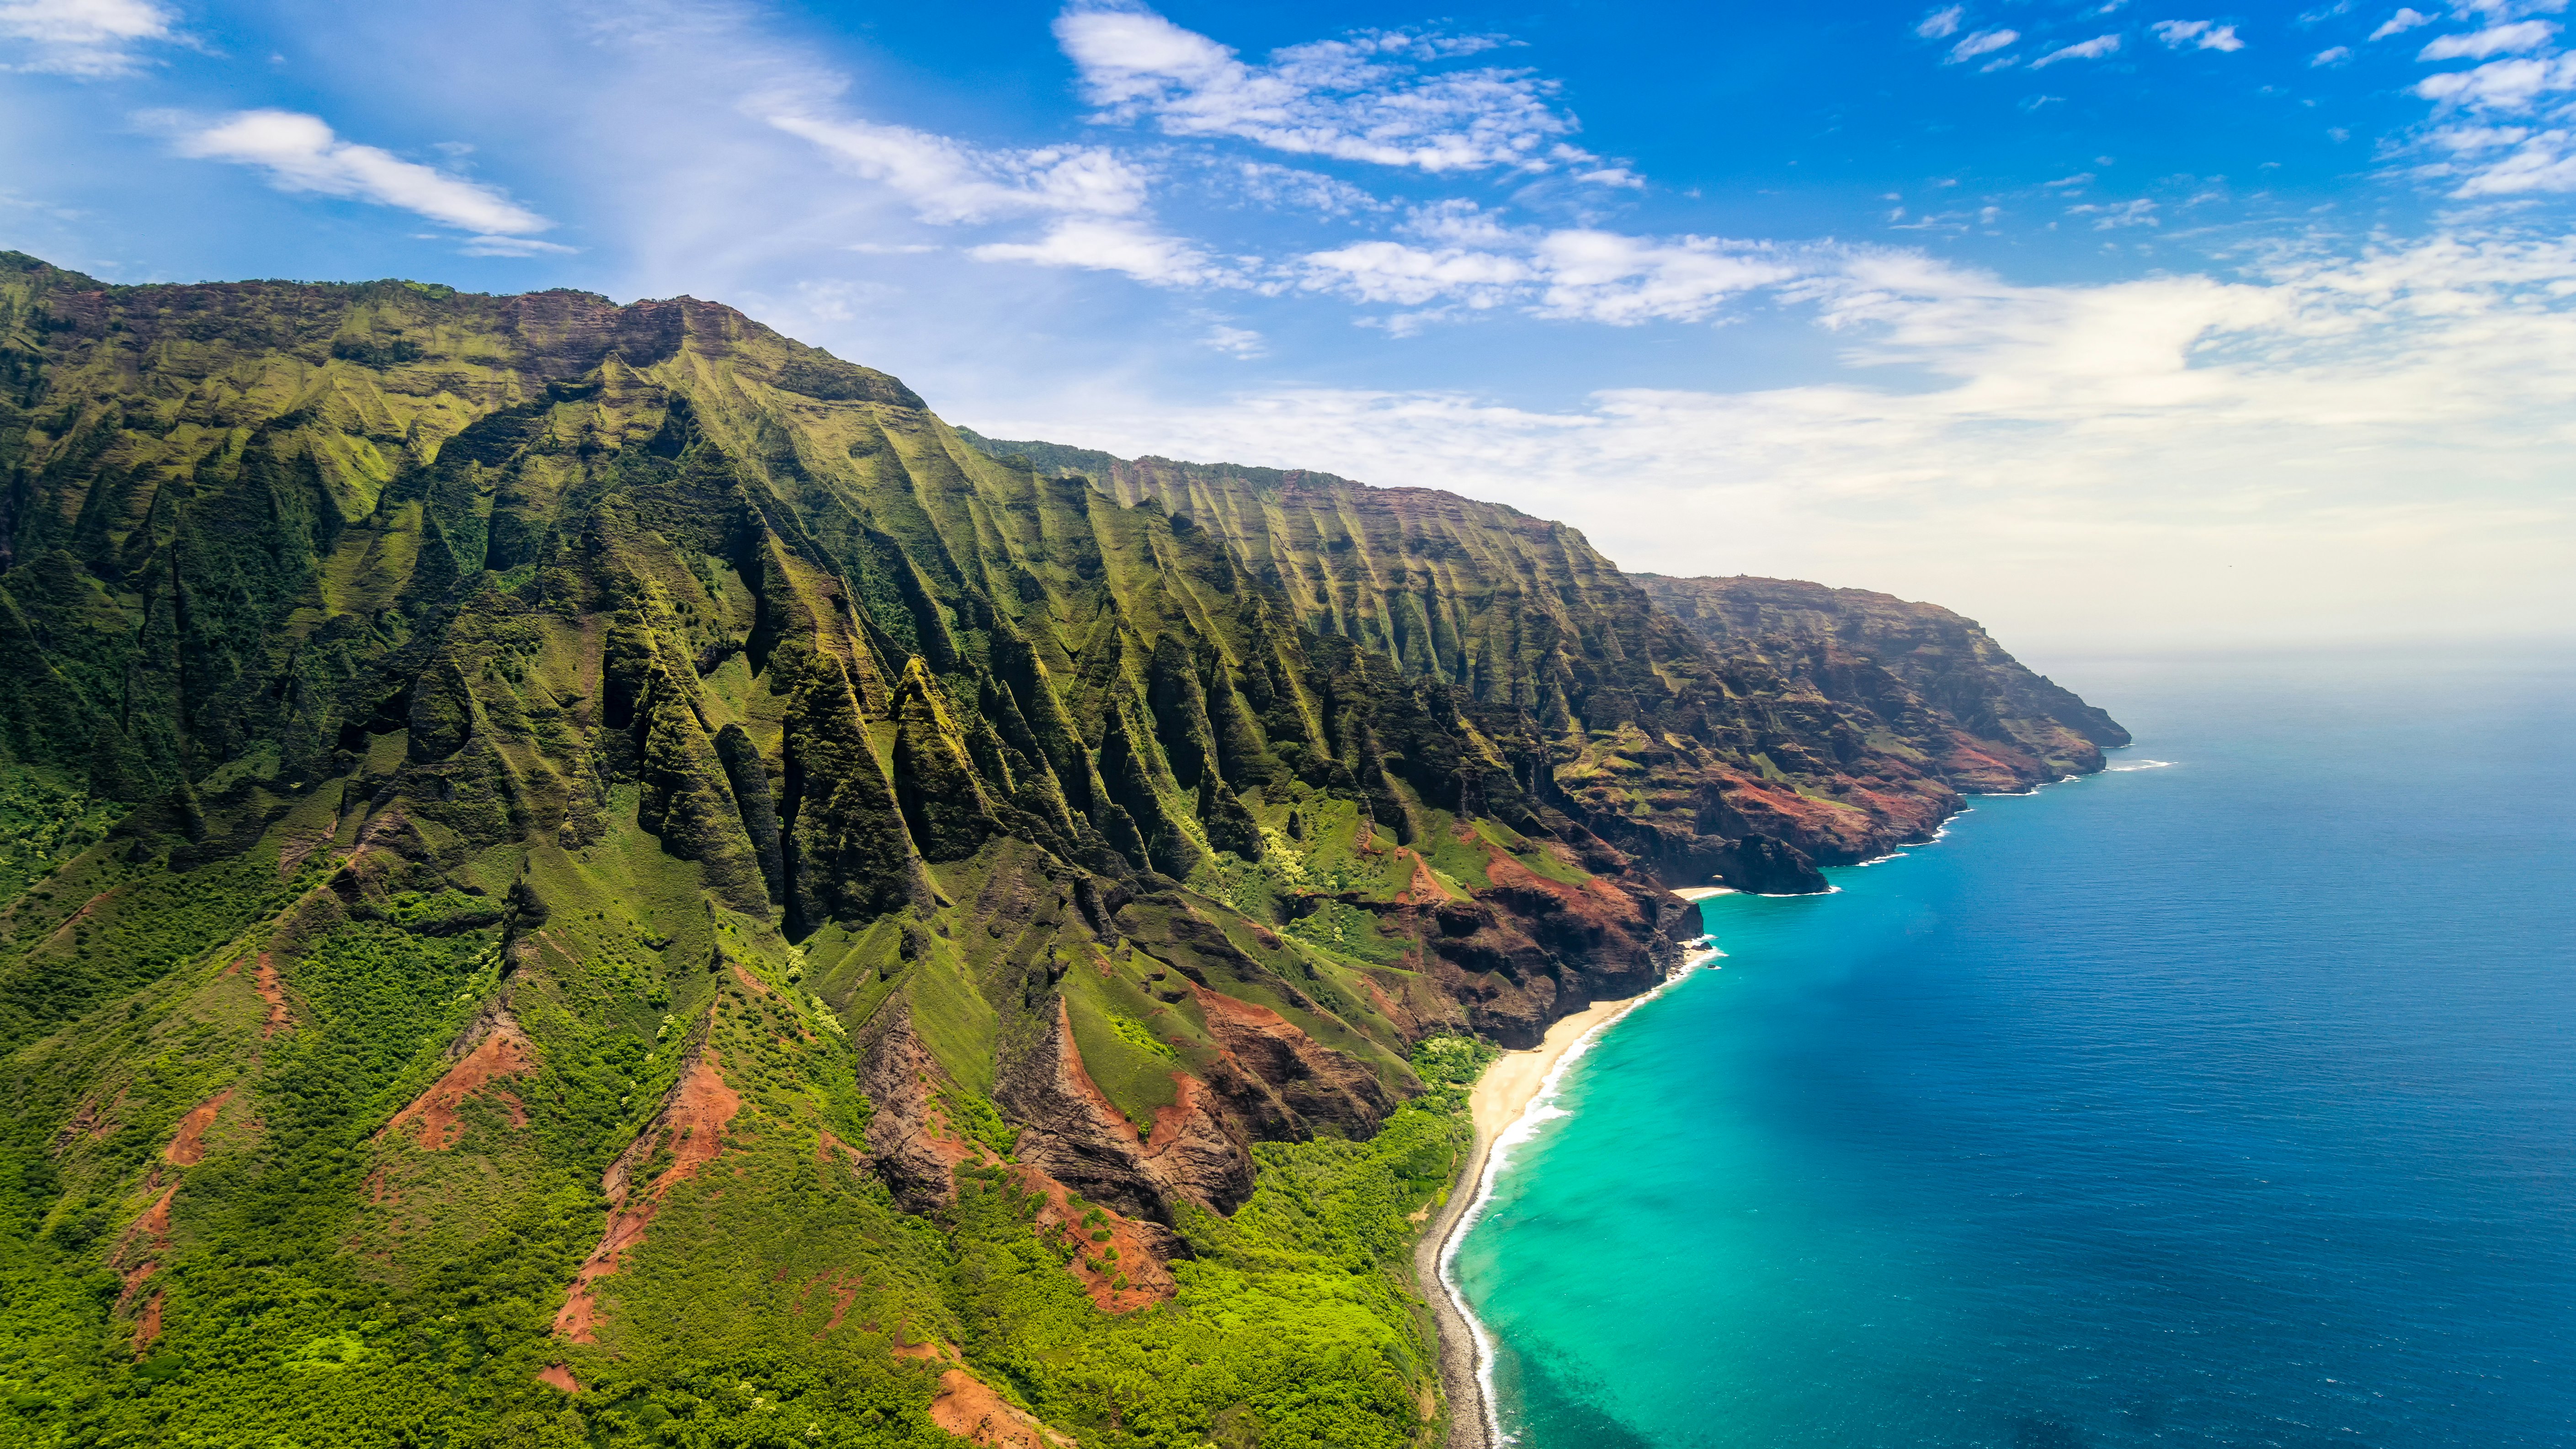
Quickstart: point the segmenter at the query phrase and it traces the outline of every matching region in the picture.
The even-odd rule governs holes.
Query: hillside
[[[701,301],[469,295],[413,282],[117,287],[0,254],[0,990],[0,1423],[17,1443],[237,1442],[242,1423],[308,1444],[1402,1445],[1436,1438],[1443,1404],[1406,1252],[1465,1140],[1459,1093],[1486,1051],[1657,979],[1697,920],[1666,888],[1710,879],[1785,891],[1935,827],[1968,781],[1815,675],[1813,639],[1698,635],[1565,527],[1448,495],[1291,473],[1027,454],[952,430],[903,385]]]
[[[2128,745],[2131,737],[2108,714],[2013,659],[1975,622],[1946,609],[1870,591],[1747,576],[1685,579],[1642,573],[1631,576],[1656,604],[1721,651],[1752,647],[1795,656],[1795,671],[1823,695],[1859,712],[1962,789],[2007,792],[2103,767],[2101,748]]]

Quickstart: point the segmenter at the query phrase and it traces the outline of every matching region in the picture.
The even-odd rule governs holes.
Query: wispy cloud
[[[514,255],[571,249],[533,239],[556,224],[510,199],[504,191],[398,157],[381,148],[343,140],[319,117],[279,109],[238,112],[209,122],[168,113],[146,116],[146,123],[172,133],[174,149],[182,156],[247,165],[265,173],[271,185],[282,191],[345,197],[400,209],[470,234],[469,254]]]
[[[1701,321],[1714,314],[1725,301],[1755,289],[1789,281],[1801,271],[1769,246],[1689,236],[1668,240],[1654,240],[1589,229],[1551,231],[1537,244],[1535,260],[1546,282],[1536,310],[1542,316],[1626,325],[1654,320]]]
[[[2416,95],[2447,108],[2467,108],[2510,113],[2530,110],[2544,97],[2576,89],[2576,54],[2552,57],[2493,61],[2464,72],[2443,72],[2426,77],[2413,88]]]
[[[1328,216],[1340,216],[1388,210],[1388,205],[1360,187],[1321,173],[1264,162],[1246,161],[1234,163],[1229,169],[1233,183],[1244,198],[1266,205]]]
[[[2096,59],[2119,52],[2123,39],[2118,33],[2108,33],[2080,42],[2063,46],[2040,56],[2030,64],[2033,70],[2064,61]]]
[[[797,98],[782,97],[766,109],[768,124],[815,144],[859,177],[881,183],[910,202],[922,220],[939,224],[985,221],[1000,216],[1054,213],[1122,216],[1143,210],[1147,189],[1145,174],[1107,150],[1094,147],[1055,147],[1019,150],[975,148],[947,136],[822,112]]]
[[[1956,33],[1964,20],[1965,8],[1960,5],[1953,5],[1933,11],[1924,17],[1915,27],[1915,35],[1925,39],[1942,39]]]
[[[2139,199],[2117,203],[2083,204],[2068,207],[2068,214],[2091,218],[2097,231],[2133,226],[2153,226],[2162,224],[2157,216],[2157,203],[2151,200]]]
[[[1992,29],[1972,33],[1953,46],[1945,59],[1945,63],[1959,63],[2006,48],[2019,40],[2019,32],[2009,29]]]
[[[2222,25],[2210,20],[2161,20],[2153,23],[2150,28],[2161,42],[2170,48],[2186,48],[2231,52],[2243,49],[2244,44],[2233,25]]]
[[[1525,286],[1536,279],[1536,269],[1526,258],[1459,246],[1425,247],[1387,240],[1376,240],[1310,253],[1301,259],[1307,270],[1302,285],[1309,290],[1338,292],[1360,302],[1418,307],[1435,302],[1479,309],[1501,306],[1525,294]]]
[[[1168,286],[1229,285],[1240,280],[1236,270],[1217,262],[1198,246],[1126,219],[1070,218],[1054,222],[1038,241],[991,243],[971,248],[969,254],[979,260],[1120,273],[1150,284]]]
[[[1086,96],[1107,122],[1149,120],[1167,136],[1236,138],[1280,151],[1440,173],[1497,169],[1524,172],[1606,173],[1597,157],[1568,143],[1577,122],[1553,103],[1554,85],[1526,70],[1492,67],[1440,70],[1427,67],[1502,46],[1499,37],[1373,31],[1283,48],[1256,65],[1210,37],[1185,29],[1133,0],[1078,0],[1055,21],[1056,38],[1078,70]]]
[[[2498,55],[2518,53],[2546,47],[2557,35],[2559,27],[2544,21],[2527,20],[2516,23],[2494,26],[2475,32],[2437,37],[2419,51],[2417,60],[2427,62],[2457,59],[2484,59]]]
[[[1422,214],[1410,227],[1421,243],[1377,240],[1303,256],[1301,287],[1341,294],[1362,302],[1481,311],[1514,306],[1533,316],[1625,326],[1654,321],[1700,322],[1715,316],[1727,301],[1764,287],[1792,282],[1808,268],[1784,250],[1763,244],[1693,236],[1654,238],[1591,228],[1510,228],[1473,206],[1454,204]]]
[[[1325,468],[1363,478],[1455,489],[1575,523],[1624,566],[1706,573],[1708,539],[1725,539],[1727,569],[1855,581],[1969,608],[2015,605],[2037,633],[2079,599],[2154,598],[2154,615],[2105,610],[2059,626],[2060,635],[2231,628],[2364,633],[2554,616],[2571,602],[2561,560],[2576,539],[2563,488],[2567,399],[2576,389],[2576,242],[2460,236],[2352,256],[2283,252],[2235,281],[2186,274],[2096,286],[2024,287],[1908,251],[1853,250],[1825,259],[1799,290],[1857,372],[1842,380],[1732,392],[1634,388],[1599,392],[1583,407],[1532,410],[1460,392],[1266,389],[1195,407],[1156,404],[1014,420],[1015,435],[1065,436],[1114,449]],[[1868,369],[1900,368],[1935,385],[1871,386]]]
[[[2309,62],[2311,68],[2339,65],[2349,60],[2353,53],[2349,47],[2335,46],[2316,53]]]
[[[2503,133],[2513,139],[2500,142],[2504,153],[2474,168],[2451,193],[2457,197],[2474,198],[2533,192],[2576,192],[2576,132],[2554,128],[2535,132],[2516,130]]]
[[[176,40],[176,12],[151,0],[0,0],[0,41],[15,42],[0,51],[17,50],[23,58],[0,68],[61,74],[92,80],[130,74],[145,65],[144,44]]]
[[[2407,7],[2400,9],[2370,34],[2369,39],[2374,42],[2417,28],[2435,23],[2436,17]]]
[[[1258,331],[1229,325],[1220,321],[1212,321],[1200,340],[1204,347],[1241,359],[1249,359],[1263,356],[1267,350],[1265,339]]]

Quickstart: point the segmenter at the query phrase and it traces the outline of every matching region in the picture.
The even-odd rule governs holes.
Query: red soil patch
[[[1072,1030],[1068,1005],[1059,998],[1058,1036],[1061,1059],[1071,1082],[1093,1108],[1100,1127],[1114,1135],[1122,1135],[1141,1142],[1126,1116],[1089,1075]]]
[[[496,1018],[488,1032],[437,1082],[387,1124],[378,1135],[379,1139],[391,1136],[413,1119],[419,1120],[418,1145],[428,1151],[443,1151],[453,1145],[462,1128],[456,1112],[467,1099],[486,1092],[505,1106],[514,1128],[525,1129],[528,1119],[524,1105],[514,1093],[491,1085],[499,1079],[527,1076],[534,1068],[530,1045],[516,1021],[505,1014]]]
[[[1032,1225],[1042,1240],[1068,1243],[1079,1250],[1066,1269],[1078,1279],[1098,1309],[1121,1314],[1173,1298],[1177,1284],[1156,1253],[1143,1225],[1096,1203],[1093,1207],[1105,1219],[1098,1229],[1083,1223],[1084,1210],[1072,1205],[1067,1187],[1035,1166],[1015,1165],[1009,1170],[1020,1189],[1042,1194],[1046,1200]],[[1161,1138],[1164,1114],[1186,1117],[1190,1093],[1200,1085],[1193,1079],[1176,1073],[1183,1086],[1184,1106],[1159,1109],[1156,1135]],[[1093,1242],[1091,1232],[1104,1229],[1110,1234],[1107,1242]],[[1105,1256],[1113,1248],[1118,1254],[1114,1261]],[[1118,1277],[1126,1277],[1126,1287],[1117,1286]]]
[[[166,1240],[168,1234],[170,1210],[179,1185],[174,1183],[166,1189],[150,1208],[130,1225],[125,1236],[127,1243],[139,1237],[156,1244]]]
[[[1146,1142],[1148,1157],[1157,1156],[1172,1145],[1194,1120],[1210,1112],[1205,1086],[1198,1078],[1182,1072],[1172,1072],[1176,1090],[1175,1102],[1155,1110],[1151,1133]]]
[[[332,844],[336,838],[336,827],[300,835],[290,835],[281,842],[278,877],[281,882],[291,879],[298,869],[314,852]]]
[[[156,1292],[138,1316],[132,1340],[133,1349],[138,1359],[162,1331],[162,1311],[166,1292]]]
[[[864,1284],[864,1277],[854,1269],[834,1268],[800,1288],[791,1305],[791,1316],[803,1314],[809,1294],[819,1286],[833,1299],[833,1309],[823,1329],[813,1336],[819,1342],[840,1326]],[[782,1269],[779,1276],[783,1279],[787,1270]]]
[[[579,1269],[553,1330],[574,1343],[596,1342],[599,1315],[593,1285],[616,1271],[626,1253],[642,1243],[649,1223],[670,1191],[720,1154],[724,1129],[741,1107],[741,1098],[724,1083],[718,1051],[710,1044],[691,1063],[656,1120],[609,1166],[602,1185],[613,1206],[601,1243]],[[638,1194],[631,1190],[630,1174],[651,1160],[667,1140],[674,1156],[670,1166]]]
[[[1412,856],[1413,872],[1409,885],[1396,895],[1398,904],[1415,905],[1435,905],[1455,898],[1443,887],[1434,874],[1426,858],[1408,847],[1397,847],[1399,855]]]
[[[962,1369],[951,1368],[941,1375],[941,1392],[929,1409],[932,1422],[946,1433],[992,1449],[1073,1449],[1074,1441],[1053,1431],[1031,1415],[1004,1400],[998,1393]]]
[[[118,1301],[118,1308],[121,1312],[138,1294],[148,1279],[157,1273],[158,1261],[148,1259],[125,1270],[120,1274],[122,1285]]]
[[[212,1125],[233,1091],[228,1087],[190,1111],[182,1120],[175,1136],[162,1153],[164,1160],[176,1166],[193,1166],[204,1158],[203,1135]]]
[[[906,1341],[907,1328],[899,1324],[893,1336],[890,1354],[899,1359],[939,1361],[954,1363],[962,1362],[956,1348],[935,1340],[916,1343]]]
[[[586,1391],[564,1363],[556,1363],[541,1369],[536,1376],[539,1382],[569,1394],[577,1395]]]
[[[123,890],[124,886],[116,886],[94,896],[49,935],[44,944],[50,947],[87,920],[100,906]]]
[[[1409,1035],[1419,1032],[1419,1020],[1408,1007],[1391,996],[1372,979],[1362,976],[1361,985],[1378,1011],[1401,1031]]]
[[[76,1141],[98,1142],[118,1130],[122,1124],[114,1118],[116,1107],[122,1103],[123,1095],[121,1091],[114,1102],[103,1104],[98,1098],[83,1101],[71,1121],[57,1135],[54,1144],[56,1152]]]
[[[262,1030],[262,1039],[272,1038],[281,1031],[291,1029],[294,1023],[283,993],[281,976],[270,954],[263,951],[259,957],[255,975],[256,987],[267,1008]]]
[[[959,1155],[984,1159],[986,1166],[1003,1166],[1022,1190],[1040,1193],[1047,1199],[1032,1227],[1043,1240],[1075,1242],[1082,1250],[1066,1265],[1098,1307],[1107,1312],[1123,1312],[1172,1298],[1177,1287],[1143,1226],[1101,1206],[1111,1240],[1093,1244],[1065,1185],[1041,1169],[1029,1164],[1004,1164],[979,1145]],[[1141,1137],[1088,1073],[1071,1030],[1069,1008],[1060,1000],[1058,1030],[1062,1069],[1071,1086],[1091,1105],[1097,1129],[1138,1144],[1139,1155],[1149,1161],[1172,1144],[1204,1109],[1202,1084],[1186,1073],[1173,1073],[1179,1094],[1175,1103],[1157,1110],[1151,1138]],[[1101,1254],[1112,1246],[1119,1251],[1114,1263]],[[1129,1286],[1117,1288],[1114,1280],[1123,1272]]]
[[[145,1283],[159,1268],[153,1255],[168,1244],[170,1206],[179,1188],[175,1182],[142,1214],[129,1225],[110,1257],[110,1266],[121,1275],[122,1284],[116,1307],[116,1312],[123,1313],[140,1293]],[[139,1248],[142,1260],[130,1264],[125,1261],[129,1252]],[[156,1311],[154,1320],[156,1334],[158,1320]]]

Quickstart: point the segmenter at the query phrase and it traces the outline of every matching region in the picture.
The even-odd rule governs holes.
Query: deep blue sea
[[[1628,1015],[1567,1071],[1550,1117],[1512,1157],[1456,1264],[1459,1280],[1498,1340],[1499,1412],[1523,1449],[1713,1446],[2576,1445],[2576,664],[2563,653],[2515,659],[2250,658],[2085,663],[2056,673],[2137,733],[2108,773],[2018,798],[1978,798],[1941,841],[1882,864],[1836,871],[1828,897],[1713,899],[1703,912],[1726,957]]]

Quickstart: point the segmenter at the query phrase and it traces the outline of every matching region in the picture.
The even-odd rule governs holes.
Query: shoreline
[[[1437,1334],[1437,1355],[1450,1414],[1446,1449],[1502,1449],[1491,1391],[1492,1349],[1482,1325],[1473,1316],[1448,1271],[1458,1243],[1489,1199],[1503,1159],[1495,1151],[1551,1094],[1564,1069],[1605,1029],[1717,954],[1692,952],[1661,984],[1632,998],[1599,1002],[1549,1025],[1538,1048],[1506,1052],[1486,1068],[1471,1090],[1470,1105],[1474,1136],[1458,1185],[1415,1248],[1415,1272],[1433,1313]]]

